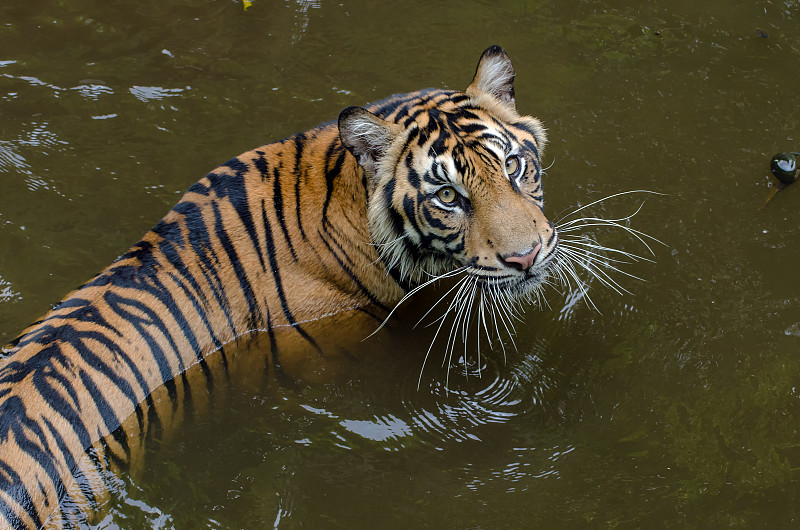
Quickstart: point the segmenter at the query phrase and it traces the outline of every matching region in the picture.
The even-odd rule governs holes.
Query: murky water
[[[208,413],[191,415],[178,434],[152,446],[142,470],[121,477],[115,496],[101,511],[101,526],[198,528],[325,527],[537,528],[614,527],[796,527],[800,492],[800,294],[800,189],[788,188],[760,210],[769,191],[768,158],[776,151],[800,150],[799,1],[688,1],[368,2],[255,2],[247,12],[234,0],[113,2],[41,0],[0,5],[0,340],[6,340],[121,253],[161,217],[196,178],[241,151],[334,118],[343,107],[426,86],[465,88],[483,48],[501,43],[515,60],[518,108],[542,118],[550,130],[546,210],[550,217],[619,191],[647,188],[665,194],[650,197],[632,225],[660,239],[655,264],[640,263],[626,269],[647,281],[620,278],[631,294],[620,296],[594,282],[590,294],[599,311],[550,291],[550,309],[530,311],[505,359],[499,348],[465,371],[456,361],[448,372],[435,352],[416,388],[433,327],[408,332],[418,315],[413,308],[400,315],[394,329],[362,344],[371,359],[326,384],[242,384],[233,377],[211,400]],[[628,215],[641,201],[630,197],[604,203],[592,211],[607,217]],[[636,241],[617,233],[597,234],[607,244],[641,253]]]

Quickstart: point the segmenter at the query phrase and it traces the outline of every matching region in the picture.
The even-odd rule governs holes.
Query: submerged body
[[[297,347],[283,351],[272,341],[271,360],[301,378],[313,370],[315,356],[325,355],[318,340],[306,330],[304,323],[347,311],[359,311],[379,322],[406,293],[430,277],[458,271],[473,277],[476,286],[515,297],[531,295],[545,279],[557,245],[556,231],[542,213],[540,154],[546,138],[538,121],[515,112],[512,67],[504,51],[494,46],[483,54],[473,82],[465,92],[428,90],[395,96],[368,108],[345,108],[338,121],[247,152],[229,161],[193,185],[177,205],[129,251],[85,285],[75,291],[12,344],[0,368],[0,519],[4,525],[27,528],[61,524],[66,516],[61,506],[82,467],[81,459],[89,447],[115,431],[153,392],[237,337],[254,330],[290,329]]]

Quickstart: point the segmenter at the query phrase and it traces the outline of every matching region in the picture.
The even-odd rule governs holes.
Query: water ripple
[[[21,132],[15,140],[0,140],[0,172],[23,174],[26,186],[31,191],[46,189],[56,191],[52,182],[38,175],[21,151],[26,148],[34,148],[36,156],[49,155],[48,148],[54,151],[60,150],[69,144],[49,129],[50,125],[48,122],[32,122],[27,125],[28,129]]]
[[[440,378],[432,379],[428,385],[430,394],[426,396],[422,393],[403,396],[403,403],[409,414],[409,422],[415,435],[435,446],[452,441],[480,441],[484,435],[486,425],[494,424],[506,424],[523,415],[541,412],[551,400],[550,396],[555,385],[542,366],[543,360],[535,350],[515,361],[512,367],[506,368],[502,362],[481,366],[480,377],[470,375],[463,378],[464,389],[450,387]]]
[[[0,303],[4,303],[12,301],[21,300],[22,298],[21,294],[13,290],[11,283],[0,276]]]
[[[29,170],[29,166],[24,157],[17,152],[16,143],[11,141],[0,140],[0,169],[4,168],[22,170]]]
[[[70,88],[73,90],[78,92],[87,99],[97,101],[102,94],[113,94],[114,90],[106,85],[97,83],[86,83]]]
[[[191,86],[187,86],[184,88],[166,88],[155,86],[132,86],[128,91],[141,101],[146,102],[154,100],[160,100],[181,95],[183,92],[191,90]]]

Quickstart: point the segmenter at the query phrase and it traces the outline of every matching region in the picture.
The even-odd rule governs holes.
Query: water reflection
[[[51,131],[49,122],[34,122],[23,125],[24,129],[15,140],[0,140],[0,172],[14,175],[19,174],[25,175],[25,182],[29,191],[36,191],[42,189],[58,192],[53,181],[40,176],[23,155],[22,151],[29,149],[35,152],[37,156],[46,156],[65,149],[69,144]]]
[[[340,421],[340,425],[349,431],[370,440],[377,442],[395,442],[414,434],[413,429],[403,420],[393,415],[390,414],[382,416],[378,416],[370,420],[345,419]]]
[[[293,28],[292,37],[293,44],[297,44],[306,34],[309,24],[310,19],[309,12],[312,9],[319,9],[321,6],[321,0],[295,0],[297,8],[294,12],[295,23]]]
[[[5,167],[6,170],[13,169],[27,169],[29,166],[23,157],[17,152],[16,148],[17,142],[15,142],[0,140],[0,168]]]
[[[21,294],[13,289],[11,283],[6,280],[0,275],[0,303],[4,303],[13,301],[17,301],[22,299]]]
[[[174,521],[170,514],[146,501],[146,492],[127,475],[123,473],[111,472],[106,469],[94,479],[102,481],[102,486],[96,487],[96,491],[107,490],[102,498],[95,498],[95,504],[90,507],[75,505],[69,501],[63,504],[62,509],[68,520],[73,522],[70,527],[95,529],[118,528],[146,528],[155,530],[175,528]],[[77,479],[83,483],[88,479],[80,474]]]
[[[154,100],[160,100],[181,95],[185,92],[191,90],[190,85],[183,88],[167,88],[156,86],[134,86],[129,89],[129,92],[142,102],[148,102]]]

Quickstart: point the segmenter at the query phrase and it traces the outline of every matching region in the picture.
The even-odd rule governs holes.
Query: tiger
[[[173,381],[195,364],[206,368],[210,355],[249,331],[289,330],[296,348],[278,349],[272,340],[274,363],[280,367],[298,365],[325,352],[319,336],[309,332],[309,322],[358,313],[379,324],[402,299],[427,282],[459,272],[489,295],[521,299],[542,288],[551,272],[559,240],[556,228],[543,213],[542,154],[548,137],[540,119],[518,113],[514,90],[515,71],[507,53],[497,45],[484,50],[467,90],[428,89],[396,95],[366,106],[344,108],[336,120],[249,151],[226,162],[189,187],[178,203],[138,242],[95,277],[71,293],[9,345],[0,364],[0,515],[3,527],[34,528],[68,524],[64,507],[83,468],[82,456],[101,439],[112,437],[125,420],[137,417],[154,392]]]

